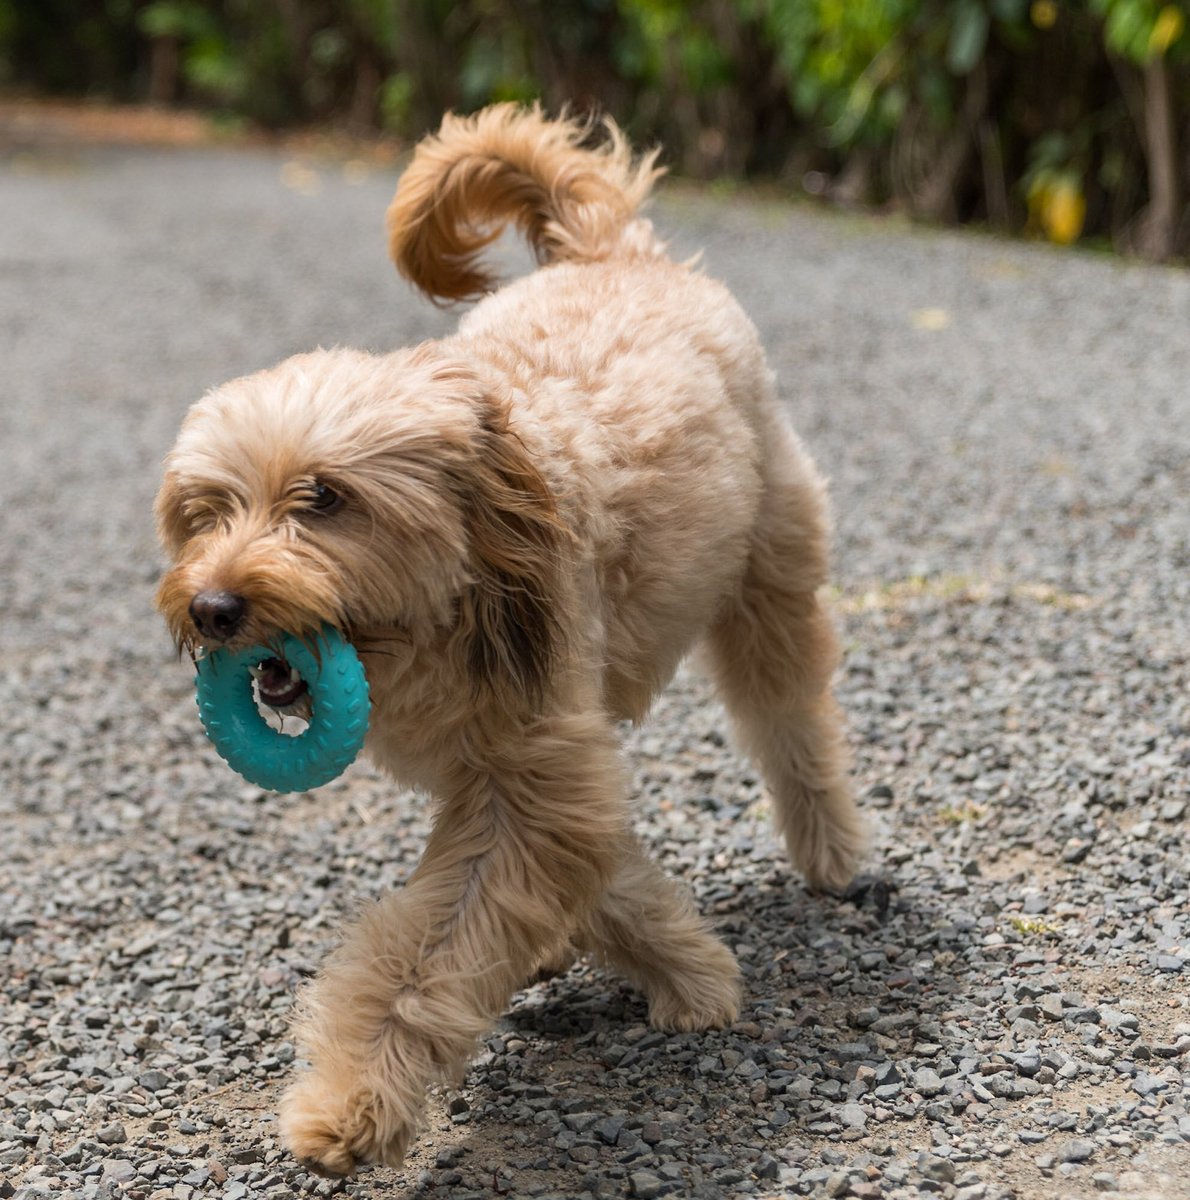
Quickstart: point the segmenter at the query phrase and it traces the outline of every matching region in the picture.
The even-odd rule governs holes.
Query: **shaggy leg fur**
[[[416,1129],[430,1082],[460,1077],[477,1037],[487,1029],[545,952],[557,947],[605,888],[626,842],[624,804],[612,731],[600,716],[580,716],[539,722],[531,736],[487,751],[485,769],[463,771],[438,815],[424,860],[405,889],[374,906],[352,929],[303,998],[297,1029],[313,1067],[284,1097],[280,1122],[285,1142],[300,1160],[323,1173],[346,1174],[360,1161],[400,1162]]]
[[[579,955],[571,940],[567,939],[566,943],[556,949],[546,952],[535,966],[526,982],[526,986],[547,981],[567,973],[577,962]]]
[[[660,1030],[683,1031],[721,1027],[736,1019],[740,1000],[739,970],[732,954],[709,930],[686,894],[638,849],[620,862],[615,877],[590,914],[579,935],[585,945],[636,982],[648,996],[651,1023]]]
[[[771,793],[775,817],[791,856],[812,887],[840,889],[850,881],[864,844],[862,825],[847,779],[847,755],[841,716],[829,686],[839,655],[836,633],[815,592],[826,579],[827,553],[822,486],[790,432],[773,429],[773,441],[786,452],[770,467],[772,475],[754,534],[748,569],[734,602],[721,614],[708,639],[712,666],[742,746],[760,766]]]

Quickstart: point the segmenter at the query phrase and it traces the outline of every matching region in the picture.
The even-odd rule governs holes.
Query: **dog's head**
[[[393,638],[450,646],[478,684],[539,697],[558,649],[555,597],[559,560],[567,536],[549,488],[508,423],[506,406],[484,388],[468,365],[428,346],[381,358],[350,351],[318,351],[220,387],[192,407],[168,460],[156,506],[159,534],[172,562],[158,589],[157,602],[179,647],[189,650],[268,644],[284,632],[309,637],[329,623],[364,650]],[[284,679],[277,678],[266,700],[284,699]]]

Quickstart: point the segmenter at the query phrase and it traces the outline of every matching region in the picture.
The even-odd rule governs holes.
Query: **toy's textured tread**
[[[272,729],[258,711],[252,693],[251,666],[273,652],[264,646],[233,653],[218,650],[199,662],[196,699],[204,729],[220,755],[248,781],[272,791],[287,792],[311,790],[339,776],[357,756],[366,736],[370,703],[366,674],[354,648],[333,629],[325,628],[313,653],[297,639],[286,634],[281,647],[287,661],[296,667],[310,690],[313,711],[309,729],[295,738]]]

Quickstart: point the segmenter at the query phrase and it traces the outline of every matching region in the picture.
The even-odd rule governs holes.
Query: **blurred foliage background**
[[[669,166],[692,177],[764,177],[842,202],[896,206],[922,218],[1035,233],[1061,243],[1092,236],[1159,261],[1190,250],[1190,38],[1186,0],[404,0],[0,0],[0,85],[10,89],[197,107],[271,127],[330,122],[357,134],[380,132],[412,139],[436,125],[444,109],[472,110],[494,100],[541,98],[547,107],[610,112],[639,143],[663,142]]]

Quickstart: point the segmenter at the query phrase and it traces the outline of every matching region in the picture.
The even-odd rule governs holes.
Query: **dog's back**
[[[441,345],[464,357],[494,391],[507,397],[509,425],[529,449],[569,524],[589,548],[606,640],[605,704],[619,715],[639,718],[740,580],[767,479],[788,470],[815,496],[820,484],[779,412],[760,341],[750,320],[726,288],[696,269],[672,261],[640,210],[658,173],[653,154],[634,162],[623,137],[609,121],[603,146],[586,145],[591,127],[572,120],[549,121],[537,110],[504,105],[469,118],[447,117],[439,134],[422,142],[403,176],[388,214],[390,250],[400,271],[436,300],[486,297]],[[507,223],[515,223],[546,267],[499,290],[478,259]]]

